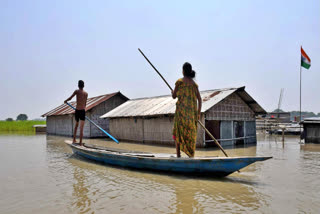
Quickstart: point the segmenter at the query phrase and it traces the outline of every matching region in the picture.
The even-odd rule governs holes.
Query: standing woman
[[[190,157],[194,157],[196,145],[197,131],[197,121],[200,117],[202,102],[200,94],[198,89],[198,85],[194,82],[193,78],[195,77],[195,71],[193,71],[190,63],[186,62],[183,66],[183,78],[178,79],[175,84],[175,88],[172,92],[172,96],[174,99],[178,96],[178,100],[176,104],[176,110],[174,119],[173,138],[175,141],[176,147],[177,157],[181,157],[180,149]]]

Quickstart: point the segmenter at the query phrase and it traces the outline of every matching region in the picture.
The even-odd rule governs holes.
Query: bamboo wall
[[[234,93],[219,103],[208,110],[205,114],[206,120],[215,120],[220,121],[220,133],[221,145],[224,146],[234,145],[236,140],[232,140],[238,137],[235,134],[235,129],[234,122],[239,121],[243,122],[244,130],[244,143],[256,143],[256,131],[255,114],[252,110],[238,95]]]
[[[119,140],[128,141],[134,141],[144,143],[149,143],[167,145],[174,145],[174,142],[172,138],[173,120],[173,115],[161,115],[150,118],[137,117],[123,118],[111,118],[109,125],[111,134]],[[235,144],[235,130],[234,121],[240,121],[244,123],[244,137],[251,136],[250,138],[244,140],[245,143],[252,143],[256,142],[255,115],[248,105],[236,94],[232,94],[222,101],[210,109],[202,116],[201,120],[205,125],[204,117],[208,120],[216,120],[221,121],[220,126],[220,131],[221,139],[231,139],[228,141],[223,141],[221,145],[231,145]],[[204,131],[198,124],[197,147],[202,147],[206,146],[205,141]]]
[[[311,124],[307,123],[305,123],[304,122],[303,127],[305,138],[305,143],[320,143],[320,124],[318,123]]]
[[[113,136],[119,140],[128,141],[133,141],[143,143],[166,145],[174,145],[174,141],[172,137],[173,121],[173,115],[169,116],[162,116],[151,118],[144,118],[140,117],[134,118],[118,118],[110,119],[110,132]],[[198,125],[197,143],[197,147],[204,147],[204,132],[202,128]]]
[[[109,123],[110,125],[110,134],[114,136],[117,140],[132,141],[143,142],[143,128],[142,121],[144,121],[140,118],[118,118],[116,119],[110,119]]]
[[[219,103],[211,108],[206,112],[205,111],[206,119],[209,120],[224,120],[229,121],[233,120],[246,121],[251,121],[255,120],[255,114],[245,102],[235,93],[233,93],[225,99],[223,100]]]
[[[68,115],[62,115],[48,116],[46,120],[47,120],[47,134],[55,135],[68,136],[73,136],[73,131],[76,123],[75,118],[73,113]],[[101,116],[111,110],[125,102],[127,99],[119,95],[117,95],[99,104],[90,110],[86,112],[86,116],[89,118],[108,132],[109,132],[109,119],[100,119],[100,115]],[[88,121],[86,119],[85,122],[83,133],[84,138],[99,137],[105,137],[104,133]],[[77,134],[78,137],[80,134],[80,122],[79,124]]]
[[[113,97],[104,102],[101,103],[90,110],[90,115],[91,115],[90,119],[98,125],[108,132],[109,132],[109,119],[101,119],[100,116],[101,116],[115,108],[120,105],[127,101],[121,95],[117,95]],[[94,125],[90,123],[90,137],[105,137],[105,134],[95,126]]]
[[[48,116],[47,119],[47,132],[48,134],[57,135],[68,136],[72,136],[73,122],[71,115],[60,115],[56,116]]]
[[[47,134],[54,135],[69,136],[69,137],[73,136],[73,133],[76,122],[73,115],[69,115],[48,116],[47,119]],[[90,125],[88,121],[85,121],[84,130],[84,137],[88,138],[89,136],[90,138]],[[80,133],[80,129],[78,127],[77,137]],[[89,115],[90,117],[90,112]]]

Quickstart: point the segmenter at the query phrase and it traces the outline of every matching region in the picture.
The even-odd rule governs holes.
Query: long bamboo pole
[[[100,130],[105,134],[108,136],[114,141],[119,144],[119,141],[106,131],[100,127],[100,126],[95,123],[90,119],[86,116],[85,117],[85,118]],[[76,110],[76,108],[72,106],[72,105],[67,102],[65,103],[74,110]]]
[[[205,131],[213,140],[218,147],[219,147],[226,157],[228,157],[227,153],[225,151],[220,144],[213,136],[205,127],[203,123],[199,120],[198,121],[198,122],[200,125]],[[138,47],[139,52],[143,55],[143,56],[149,63],[159,75],[162,79],[167,85],[170,89],[172,91],[174,90],[171,87],[161,74],[154,66],[150,61]]]

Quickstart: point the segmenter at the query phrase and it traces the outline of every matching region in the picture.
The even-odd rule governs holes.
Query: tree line
[[[301,111],[301,115],[303,118],[312,117],[320,117],[320,112],[316,114],[317,113],[306,111]],[[300,115],[300,111],[288,111],[290,114],[291,121],[292,120],[296,117],[299,117]],[[274,113],[281,112],[279,113],[284,112],[286,112],[281,109],[276,109],[272,112]]]
[[[16,121],[24,121],[28,119],[28,116],[25,114],[19,114],[16,119]],[[13,118],[7,118],[6,121],[13,121]]]

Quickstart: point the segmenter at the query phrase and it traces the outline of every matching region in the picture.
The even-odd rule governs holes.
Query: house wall
[[[256,143],[255,114],[245,102],[236,94],[232,94],[222,101],[207,111],[201,118],[202,123],[205,124],[204,117],[208,120],[216,120],[220,121],[220,141],[223,146],[230,145],[234,145],[236,141],[235,139],[235,128],[234,121],[241,121],[243,125],[243,143]],[[174,145],[174,142],[172,138],[173,120],[173,115],[169,116],[159,116],[151,118],[134,117],[128,118],[112,118],[109,123],[110,133],[119,140],[127,141],[146,142],[144,143],[165,144]],[[202,147],[206,146],[205,142],[205,132],[198,124],[197,147]]]
[[[304,125],[303,123],[303,129],[305,133],[305,143],[320,143],[320,124],[309,124],[305,123]]]
[[[53,116],[48,116],[46,119],[47,130],[46,130],[48,134],[54,134],[52,135],[56,134],[55,127],[55,117]]]
[[[145,142],[149,143],[156,142],[160,144],[174,144],[174,141],[172,137],[172,132],[174,116],[167,116],[167,117],[151,118],[150,119],[146,118],[144,120],[144,142]]]
[[[172,137],[172,131],[174,122],[174,118],[172,114],[172,116],[162,116],[151,118],[116,118],[110,119],[110,132],[113,136],[119,140],[128,141],[132,141],[144,143],[151,143],[165,145],[174,145],[174,141]],[[197,142],[197,147],[203,147],[204,132],[202,128],[198,125]],[[202,117],[202,122],[204,122],[204,117]]]
[[[110,130],[110,134],[114,136],[117,140],[132,141],[143,142],[142,121],[144,121],[140,118],[117,118],[113,119],[110,119],[109,124]]]
[[[102,128],[108,132],[110,131],[109,128],[109,119],[101,119],[100,117],[128,100],[119,95],[117,95],[113,97],[104,102],[101,103],[90,110],[90,119]],[[92,124],[90,124],[90,137],[105,137],[105,134],[95,126]]]
[[[256,121],[246,121],[245,124],[245,137],[248,137],[245,139],[245,143],[255,143],[257,142],[256,135]]]
[[[58,116],[48,116],[46,120],[47,120],[47,132],[48,134],[59,135],[68,136],[72,136],[73,124],[71,115],[60,115]]]
[[[208,110],[205,114],[206,120],[215,120],[220,121],[220,137],[219,141],[222,146],[228,146],[233,145],[240,140],[234,140],[237,138],[235,128],[235,121],[243,122],[243,128],[244,134],[243,138],[243,143],[256,143],[256,133],[255,114],[247,104],[235,93],[234,93],[219,103]]]
[[[73,133],[76,122],[74,118],[74,114],[70,114],[68,115],[64,115],[48,116],[46,120],[47,122],[47,134],[54,135],[68,136],[71,137],[73,136]],[[87,121],[85,121],[84,130],[84,137],[86,138],[90,137],[90,123]],[[80,134],[80,123],[79,126],[77,136],[81,135]]]
[[[86,116],[94,122],[105,130],[109,132],[109,119],[100,119],[100,116],[106,113],[125,102],[127,99],[119,95],[117,95],[101,103],[90,110],[86,112]],[[73,136],[73,131],[75,127],[76,123],[73,113],[68,115],[62,115],[48,116],[46,120],[47,120],[47,133],[52,135]],[[84,138],[97,137],[105,137],[105,134],[87,120],[85,120],[83,135]],[[80,122],[77,131],[77,137],[81,136],[80,135]]]
[[[208,120],[220,120],[229,121],[233,120],[244,121],[250,121],[255,120],[255,114],[245,102],[235,93],[233,93],[225,99],[223,100],[219,103],[211,108],[205,113],[207,121]]]

